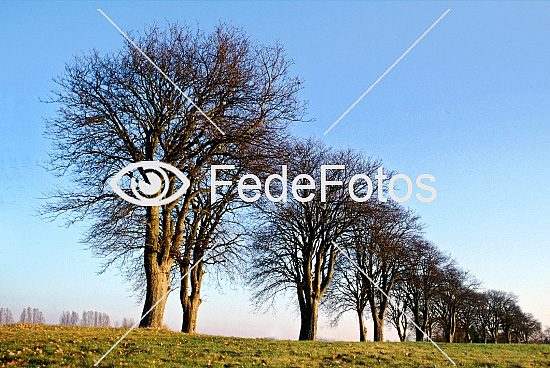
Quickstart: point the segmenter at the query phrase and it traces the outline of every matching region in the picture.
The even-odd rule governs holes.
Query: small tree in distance
[[[125,318],[127,317],[123,318],[121,325],[122,328],[129,328],[135,324],[135,320],[132,318]]]
[[[110,318],[108,314],[95,311],[83,311],[82,316],[80,320],[80,326],[97,327],[106,327],[110,326]]]
[[[23,309],[22,314],[21,312],[19,323],[26,324],[45,324],[45,319],[42,312],[37,308],[32,308],[28,307],[27,309]]]
[[[13,316],[11,310],[8,308],[0,308],[0,325],[13,324],[14,322]]]

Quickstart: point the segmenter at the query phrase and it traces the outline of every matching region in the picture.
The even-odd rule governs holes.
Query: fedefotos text
[[[288,201],[288,180],[287,165],[281,165],[281,174],[272,174],[267,177],[263,186],[266,197],[273,202]],[[357,174],[350,178],[347,189],[351,199],[357,202],[364,202],[370,199],[374,190],[373,180],[366,174]],[[413,193],[414,186],[412,181],[406,174],[396,174],[389,177],[388,190],[389,197],[397,202],[404,202],[410,199]],[[312,192],[317,190],[317,183],[311,175],[305,174],[299,174],[291,182],[291,192],[294,199],[300,202],[310,202],[316,195]],[[239,180],[237,189],[241,200],[251,203],[256,201],[261,197],[262,185],[260,178],[253,174],[245,174]],[[435,188],[427,184],[426,181],[435,182],[435,177],[430,174],[421,174],[416,178],[415,183],[418,189],[428,193],[415,193],[416,198],[422,202],[432,202],[436,197],[437,193]],[[331,186],[345,186],[341,180],[327,180],[327,170],[345,170],[345,165],[321,165],[320,172],[320,197],[322,202],[326,202],[327,194],[327,188]],[[232,181],[224,180],[218,180],[218,172],[222,170],[229,170],[234,169],[235,165],[212,165],[210,170],[211,178],[211,203],[216,202],[216,188],[220,186],[232,185]],[[382,188],[388,177],[383,171],[383,167],[379,167],[374,177],[378,188]],[[402,180],[406,185],[406,193],[401,196],[396,195],[395,183]],[[366,192],[359,195],[355,192],[355,182],[364,181],[366,185]],[[271,193],[270,184],[275,180],[279,181],[281,188],[277,197]],[[378,201],[385,202],[388,200],[383,190],[377,190]],[[303,190],[309,191],[305,197],[301,196],[299,192]],[[256,191],[252,196],[249,191]]]

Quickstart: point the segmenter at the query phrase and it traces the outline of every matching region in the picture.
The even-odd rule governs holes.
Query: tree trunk
[[[401,343],[405,341],[407,336],[407,332],[406,327],[403,331],[400,327],[398,330],[398,335]]]
[[[160,328],[162,327],[164,311],[167,298],[166,295],[159,303],[158,301],[168,292],[170,277],[170,271],[173,260],[165,249],[160,249],[159,244],[159,207],[153,206],[147,208],[146,234],[144,256],[144,266],[146,277],[146,293],[142,316],[147,312],[158,302],[154,309],[149,312],[140,323],[140,327],[149,327]],[[164,245],[165,247],[170,245]]]
[[[502,332],[504,332],[505,339],[505,343],[509,344],[510,342],[511,344],[511,331],[508,329],[506,329]]]
[[[181,331],[185,333],[196,333],[196,325],[199,305],[203,302],[200,298],[200,293],[202,281],[202,277],[204,273],[202,269],[204,263],[202,262],[194,268],[188,276],[182,277],[181,281],[180,300],[183,312],[183,318]],[[179,268],[182,276],[187,273],[187,268]],[[191,289],[189,294],[187,289]]]
[[[454,339],[454,333],[449,329],[447,329],[444,334],[445,336],[445,341],[448,343],[452,343]]]
[[[364,315],[362,310],[358,312],[359,326],[359,338],[361,342],[362,342],[366,341],[367,331],[367,329],[364,320]]]
[[[407,320],[403,313],[400,311],[395,313],[397,313],[397,315],[392,316],[392,320],[395,325],[394,327],[396,328],[400,342],[401,342],[405,341],[406,337],[407,325],[408,325]]]
[[[422,342],[424,339],[424,333],[419,329],[415,327],[415,333],[416,341],[418,342]],[[416,320],[417,325],[422,328],[422,323],[421,325],[420,321]],[[425,325],[423,329],[425,332]]]
[[[306,303],[305,307],[301,312],[301,325],[300,329],[299,340],[316,340],[317,329],[318,311],[318,307],[319,301],[314,297],[306,297]]]
[[[383,341],[384,333],[383,327],[384,323],[384,318],[380,318],[376,315],[374,315],[373,318],[373,325],[374,329],[373,330],[374,336],[373,341],[377,342],[381,342]]]
[[[187,296],[185,303],[182,301],[183,317],[181,332],[193,334],[196,333],[196,326],[198,311],[198,309],[203,300],[197,297],[195,298]]]
[[[424,340],[424,334],[422,331],[424,331],[428,332],[426,330],[428,322],[427,309],[428,309],[427,305],[425,308],[422,312],[422,318],[421,315],[420,309],[417,305],[413,311],[413,315],[415,323],[423,330],[419,330],[419,329],[415,327],[415,339],[418,343]]]
[[[466,328],[465,333],[465,343],[471,343],[472,341],[471,335],[468,328],[467,330]]]
[[[448,343],[453,343],[455,332],[453,328],[452,327],[448,327],[450,328],[447,328],[444,334],[445,336],[445,341]]]
[[[147,284],[146,295],[142,315],[146,313],[155,303],[167,293],[169,287],[169,283],[171,260],[165,262],[160,266],[157,261],[156,251],[151,254],[146,254],[145,259],[145,268],[147,280]],[[167,297],[166,295],[144,319],[140,323],[139,327],[146,327],[161,328],[163,323],[163,316]]]
[[[494,344],[497,344],[498,342],[498,330],[495,330],[491,331],[491,334],[494,341]]]
[[[451,343],[453,342],[456,330],[456,316],[457,315],[452,312],[450,312],[447,329],[446,330],[445,335],[445,339],[447,343]]]

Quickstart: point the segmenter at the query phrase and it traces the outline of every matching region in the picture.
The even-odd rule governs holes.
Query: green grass
[[[197,335],[189,335],[163,330],[135,329],[101,362],[100,367],[128,366],[133,367],[250,367],[254,366],[277,367],[358,367],[384,366],[389,367],[444,367],[452,365],[429,343],[402,343],[283,341]],[[10,325],[0,327],[0,367],[16,366],[27,367],[55,366],[78,367],[91,367],[126,330],[121,329],[103,328]],[[525,345],[441,344],[442,349],[460,366],[473,367],[517,367],[550,366],[550,345]]]

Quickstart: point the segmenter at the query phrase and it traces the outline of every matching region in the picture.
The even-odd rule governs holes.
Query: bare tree
[[[79,314],[75,311],[70,312],[68,311],[63,311],[60,316],[59,323],[60,325],[65,326],[79,326],[80,324],[80,318]],[[83,315],[84,317],[84,312]]]
[[[424,341],[423,331],[428,332],[430,324],[433,300],[438,291],[440,283],[442,282],[443,276],[442,267],[448,261],[448,257],[443,254],[434,244],[418,236],[413,242],[410,254],[409,265],[403,274],[402,287],[407,291],[403,294],[407,300],[407,305],[412,314],[413,320],[422,330],[415,329],[415,333],[416,341]]]
[[[78,326],[80,321],[80,319],[79,315],[76,311],[72,311],[70,315],[69,322],[71,326]]]
[[[128,318],[124,317],[121,326],[123,328],[129,328],[135,324],[135,320],[132,318]]]
[[[108,314],[96,311],[83,311],[80,320],[80,325],[90,327],[110,327],[110,318]]]
[[[323,308],[331,318],[331,325],[336,326],[344,314],[350,311],[355,313],[358,320],[359,334],[359,341],[366,341],[367,335],[367,329],[365,321],[365,314],[369,306],[366,287],[361,273],[350,261],[347,257],[339,256],[335,264],[334,275],[322,303]]]
[[[542,334],[542,326],[541,322],[536,319],[531,313],[522,313],[522,314],[516,324],[515,329],[517,334],[518,342],[523,342],[528,343],[534,337]]]
[[[518,296],[512,293],[499,290],[488,290],[478,295],[478,300],[473,308],[474,322],[475,331],[480,335],[480,340],[486,343],[490,340],[495,343],[502,341],[506,343],[519,342],[528,342],[533,337],[542,333],[542,327],[539,321],[534,318],[532,314],[523,312],[518,304]]]
[[[501,312],[500,320],[500,324],[503,334],[505,343],[512,343],[512,335],[515,330],[520,327],[521,320],[523,317],[523,313],[521,309],[517,303],[518,302],[517,295],[510,293],[508,293],[505,303]]]
[[[37,308],[31,308],[29,307],[25,309],[24,308],[20,316],[19,324],[20,323],[25,324],[45,324],[45,319],[42,312]]]
[[[316,340],[318,313],[318,308],[332,278],[338,249],[333,244],[342,240],[344,235],[357,220],[356,214],[358,203],[351,200],[347,189],[352,176],[359,173],[368,175],[374,172],[374,163],[352,150],[334,151],[313,140],[297,142],[295,148],[288,152],[289,161],[287,184],[288,200],[279,202],[263,201],[258,205],[261,224],[256,227],[251,245],[252,259],[250,266],[250,284],[257,290],[253,298],[261,305],[274,298],[277,294],[290,290],[296,292],[301,320],[299,340]],[[344,165],[344,169],[327,170],[325,174],[328,181],[341,181],[343,185],[328,186],[325,193],[316,189],[315,183],[319,183],[323,174],[321,168],[322,164],[335,164]],[[356,194],[360,195],[365,192],[366,183],[356,183]],[[309,179],[303,175],[310,175]]]
[[[453,343],[457,327],[457,317],[460,310],[464,307],[466,296],[478,287],[479,283],[467,272],[463,270],[457,265],[455,261],[451,261],[446,264],[443,269],[444,276],[438,293],[435,299],[434,308],[439,326],[441,327],[446,342]]]
[[[485,292],[481,292],[479,295],[479,307],[476,314],[474,316],[474,324],[473,324],[476,333],[479,337],[479,342],[488,343],[490,333],[489,329],[490,323],[490,312],[488,308],[488,301],[487,296]]]
[[[128,43],[120,52],[103,56],[96,52],[76,58],[56,81],[60,87],[52,101],[60,105],[58,116],[48,121],[47,134],[53,141],[52,169],[60,175],[68,173],[73,179],[73,188],[56,190],[44,212],[54,215],[67,214],[69,223],[87,218],[93,221],[84,241],[107,260],[107,266],[115,262],[125,266],[140,252],[146,283],[144,312],[148,310],[167,292],[175,256],[186,247],[183,231],[194,197],[204,189],[197,185],[207,173],[207,165],[223,157],[240,158],[243,151],[262,151],[278,142],[279,137],[287,135],[287,124],[302,118],[303,106],[295,96],[300,88],[300,80],[288,76],[289,64],[281,46],[264,47],[253,44],[241,30],[221,24],[211,35],[173,25],[164,30],[156,27],[148,28],[135,42],[190,97],[192,104]],[[106,185],[115,174],[130,163],[140,161],[163,161],[185,173],[191,184],[180,199],[169,204],[144,208],[126,202],[106,189]],[[165,304],[166,298],[140,323],[145,327],[161,327]],[[169,176],[167,197],[177,192],[180,186],[174,174]],[[135,173],[147,182],[147,174]],[[197,106],[208,116],[209,121],[198,111]],[[225,134],[215,130],[212,120]]]
[[[392,302],[388,304],[388,308],[386,317],[387,321],[393,325],[398,333],[398,336],[401,342],[407,341],[407,330],[409,326],[409,321],[412,317],[409,311],[410,309],[408,305],[407,291],[404,287],[404,283],[401,281],[397,282],[391,293]]]
[[[235,271],[239,269],[238,263],[243,261],[239,251],[239,241],[244,231],[238,222],[235,211],[247,204],[238,200],[236,180],[227,180],[233,182],[222,193],[215,202],[211,203],[210,196],[203,193],[195,196],[191,204],[191,208],[185,228],[185,246],[176,257],[176,261],[179,267],[181,278],[180,297],[183,313],[182,332],[195,333],[198,309],[202,302],[200,296],[202,281],[206,265],[218,266],[222,265],[227,271]],[[189,272],[189,267],[195,264],[197,265]],[[241,174],[245,170],[236,170]]]
[[[549,344],[550,342],[550,326],[546,326],[543,332],[542,331],[543,339],[544,343]]]
[[[358,220],[347,234],[348,245],[345,250],[347,257],[340,257],[339,262],[344,258],[349,258],[367,274],[369,278],[350,264],[346,266],[347,261],[342,261],[344,265],[338,268],[339,273],[330,287],[327,305],[336,311],[336,316],[352,308],[359,316],[360,335],[365,336],[363,314],[368,305],[373,322],[374,341],[383,341],[383,325],[390,302],[386,295],[390,295],[396,283],[401,281],[409,264],[411,247],[422,228],[418,217],[393,201],[375,203],[374,200],[368,207],[352,215]],[[403,325],[405,316],[401,314],[397,318],[400,329]],[[383,292],[374,286],[371,280],[379,286]],[[404,304],[404,300],[399,299],[400,304]],[[397,313],[397,304],[393,311]],[[406,331],[402,331],[402,338]]]
[[[419,222],[419,217],[411,211],[404,208],[392,201],[378,203],[378,206],[367,215],[363,216],[360,226],[353,229],[351,240],[351,246],[346,250],[358,265],[383,292],[374,286],[367,278],[362,275],[362,281],[364,285],[373,321],[374,341],[383,341],[384,323],[388,306],[390,302],[388,297],[396,283],[401,280],[410,263],[410,253],[412,245],[422,230],[422,226]]]
[[[13,316],[11,310],[8,308],[0,308],[0,325],[5,324],[13,324],[14,322]]]
[[[463,303],[457,314],[457,327],[464,333],[464,342],[469,343],[473,342],[476,339],[474,335],[479,331],[477,324],[479,320],[478,316],[483,310],[484,299],[483,294],[475,290],[470,290],[465,293],[463,297]]]
[[[486,300],[485,299],[487,314],[487,327],[492,339],[494,343],[498,343],[500,330],[503,330],[504,324],[510,321],[504,321],[506,312],[506,310],[516,303],[518,297],[513,294],[498,290],[489,290],[484,293]]]
[[[60,316],[59,321],[59,325],[64,326],[70,326],[70,312],[66,311],[63,311]]]

